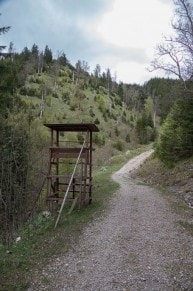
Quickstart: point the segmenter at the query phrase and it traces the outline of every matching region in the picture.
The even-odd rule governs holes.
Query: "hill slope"
[[[86,74],[80,79],[74,77],[74,71],[67,66],[62,66],[56,75],[53,74],[53,66],[48,72],[36,73],[27,77],[24,85],[18,91],[18,93],[29,108],[30,122],[33,124],[37,119],[41,121],[40,125],[47,123],[76,123],[81,122],[90,123],[95,123],[99,128],[101,132],[93,134],[94,143],[97,150],[97,159],[94,161],[96,165],[99,165],[113,156],[130,148],[136,146],[137,140],[134,128],[135,124],[133,117],[133,111],[129,109],[127,105],[123,102],[121,97],[116,92],[110,91],[103,86],[99,85],[94,87],[92,83],[92,77]],[[77,139],[77,135],[68,134],[66,139]]]
[[[152,157],[146,161],[143,166],[136,171],[133,175],[133,177],[138,178],[149,184],[150,184],[166,188],[167,189],[182,197],[190,207],[193,207],[193,158],[188,159],[177,163],[173,168],[169,168],[162,163],[156,158]]]

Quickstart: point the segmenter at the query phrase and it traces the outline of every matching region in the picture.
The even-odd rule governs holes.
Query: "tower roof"
[[[92,132],[99,132],[99,130],[97,126],[95,124],[91,123],[69,123],[65,124],[45,124],[43,125],[53,130],[59,131],[80,132],[88,131],[88,130]]]

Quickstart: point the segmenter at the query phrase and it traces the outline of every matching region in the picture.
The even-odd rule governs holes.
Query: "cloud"
[[[2,22],[9,22],[12,28],[9,35],[5,35],[4,39],[8,42],[8,38],[16,44],[17,49],[21,50],[25,45],[32,45],[34,42],[43,47],[47,44],[55,50],[57,45],[59,50],[63,49],[72,50],[75,45],[82,49],[84,45],[84,42],[86,47],[87,42],[83,26],[85,23],[89,26],[89,21],[94,19],[110,7],[109,1],[105,0],[72,0],[54,0],[35,0],[31,1],[21,0],[14,0],[14,2],[7,0],[0,7],[3,13],[1,18]]]
[[[117,45],[109,44],[105,44],[101,47],[96,47],[94,51],[94,54],[96,54],[99,56],[113,56],[118,60],[124,60],[131,61],[136,63],[145,64],[149,60],[145,50],[142,48],[122,47],[121,47]]]
[[[115,0],[113,8],[111,11],[105,14],[97,29],[99,34],[108,42],[114,44],[119,44],[120,46],[137,47],[149,47],[153,44],[160,39],[160,36],[165,29],[168,29],[168,19],[171,15],[171,11],[164,5],[159,2],[159,0],[148,0],[144,1],[140,0],[136,0],[132,2],[127,0]]]
[[[153,57],[156,45],[162,40],[164,32],[169,32],[170,28],[170,21],[172,13],[172,5],[167,3],[167,5],[159,0],[148,0],[144,1],[140,0],[131,1],[125,0],[115,0],[114,3],[113,8],[103,16],[102,20],[97,28],[98,35],[101,39],[102,47],[107,43],[109,48],[112,47],[109,51],[110,56],[106,58],[112,62],[112,69],[118,72],[118,75],[122,76],[123,80],[132,80],[135,78],[141,83],[144,78],[147,77],[151,78],[150,73],[146,71],[146,68],[152,59]],[[117,51],[122,58],[115,58]]]
[[[50,47],[55,55],[59,51],[64,53],[73,65],[79,60],[84,60],[88,62],[92,70],[96,64],[100,64],[104,69],[109,68],[113,71],[117,71],[117,74],[124,77],[124,81],[132,80],[136,77],[136,82],[141,82],[149,74],[145,71],[153,57],[154,47],[160,42],[162,34],[169,34],[169,28],[173,6],[172,5],[173,0],[110,0],[22,0],[0,0],[0,12],[3,14],[0,16],[1,26],[11,26],[11,30],[6,35],[1,35],[0,44],[8,45],[12,40],[17,51],[21,51],[26,46],[30,49],[35,42],[38,45],[40,50],[44,50],[46,44]]]
[[[173,0],[159,0],[160,2],[165,4],[168,5],[172,5],[173,4]]]
[[[61,7],[63,6],[68,12],[68,14],[72,15],[74,18],[79,17],[93,18],[102,13],[110,8],[113,2],[114,1],[104,0],[91,0],[93,1],[87,0],[83,0],[85,1],[79,0],[65,0],[65,2],[62,0],[60,0],[57,4],[59,3],[60,8]]]

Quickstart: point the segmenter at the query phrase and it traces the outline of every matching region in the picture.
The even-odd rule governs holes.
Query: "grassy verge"
[[[130,151],[122,156],[124,157],[115,157],[106,165],[98,169],[94,172],[93,193],[93,200],[92,204],[79,210],[74,210],[69,216],[64,209],[62,216],[56,229],[54,229],[54,217],[45,218],[40,214],[34,219],[30,221],[18,232],[17,237],[21,238],[19,241],[14,243],[8,247],[0,244],[0,291],[25,290],[29,287],[30,278],[33,274],[34,270],[39,270],[52,259],[69,250],[77,242],[84,227],[87,224],[100,215],[104,210],[107,207],[110,196],[118,189],[119,185],[114,181],[111,178],[112,173],[116,171],[129,159],[141,153],[149,148],[139,148],[141,149]]]
[[[193,234],[192,210],[189,206],[189,202],[193,201],[193,191],[192,193],[193,185],[193,159],[192,157],[177,163],[171,167],[165,165],[156,157],[152,156],[138,169],[133,173],[133,177],[139,179],[147,184],[152,186],[159,190],[162,195],[166,198],[173,212],[179,215],[179,221],[176,222],[182,226],[182,227]]]

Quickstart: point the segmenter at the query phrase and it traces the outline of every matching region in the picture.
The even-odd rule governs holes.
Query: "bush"
[[[116,125],[115,130],[115,135],[117,136],[121,135],[120,134],[119,130]]]
[[[53,92],[53,97],[55,98],[59,98],[59,96],[57,92]]]
[[[71,100],[70,103],[70,109],[71,111],[75,111],[78,106],[77,102],[75,100]]]
[[[94,117],[95,115],[92,108],[90,108],[89,113],[91,117]]]
[[[59,72],[59,77],[68,77],[68,72],[65,70],[60,69]]]
[[[122,106],[122,100],[118,97],[116,98],[115,99],[115,104],[121,106]]]
[[[110,118],[116,120],[117,120],[117,119],[116,115],[112,112],[110,112],[109,115]]]
[[[104,114],[103,112],[103,117],[105,122],[109,121],[108,120],[106,112]]]
[[[64,102],[70,99],[70,92],[68,91],[63,90],[62,93],[62,99]]]
[[[96,125],[100,124],[100,122],[98,118],[96,118],[94,122]]]
[[[77,133],[77,138],[79,143],[82,144],[83,144],[84,140],[84,138],[82,134],[81,133]]]
[[[21,95],[25,95],[32,96],[41,97],[41,94],[39,89],[38,88],[28,87],[25,86],[20,89],[20,93]]]
[[[105,144],[105,137],[99,133],[94,133],[93,136],[93,143],[95,143],[97,145],[101,146]]]
[[[130,137],[129,132],[126,136],[126,139],[125,139],[127,143],[130,143]]]
[[[46,99],[46,105],[49,107],[51,107],[52,103],[52,99],[50,95],[48,95]]]
[[[107,89],[102,86],[99,86],[99,91],[98,92],[102,94],[107,94]]]
[[[120,151],[123,151],[124,150],[124,146],[122,142],[119,140],[113,144],[113,147]]]
[[[99,106],[99,110],[104,114],[106,112],[107,108],[106,107],[106,103],[103,97],[99,95],[97,99],[98,99]]]
[[[24,85],[24,87],[20,88],[20,94],[23,95],[28,95],[27,91],[28,93],[28,87],[27,89]]]

